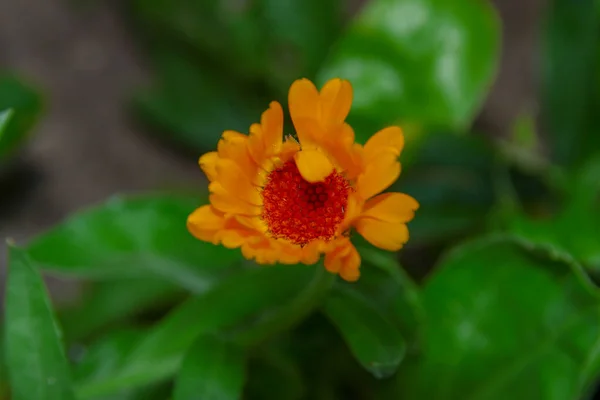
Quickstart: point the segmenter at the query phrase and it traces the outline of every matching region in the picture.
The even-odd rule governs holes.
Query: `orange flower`
[[[401,168],[398,159],[405,142],[400,127],[388,127],[374,134],[364,146],[354,143],[354,131],[345,121],[352,103],[352,87],[348,81],[337,79],[329,80],[320,91],[307,79],[294,81],[289,92],[289,108],[298,139],[283,136],[283,112],[279,103],[272,102],[268,110],[263,113],[260,124],[252,124],[249,135],[231,131],[224,132],[216,150],[200,157],[199,164],[209,179],[210,203],[194,211],[188,218],[187,225],[191,233],[199,239],[232,248],[240,248],[244,256],[261,264],[286,263],[315,264],[325,253],[324,268],[348,281],[359,279],[360,255],[349,239],[349,233],[354,229],[373,245],[391,251],[398,251],[409,238],[406,223],[412,219],[419,204],[411,197],[401,193],[381,193],[399,177]]]

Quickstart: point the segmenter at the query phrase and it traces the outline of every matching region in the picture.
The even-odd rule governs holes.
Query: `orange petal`
[[[206,153],[199,158],[199,163],[200,167],[206,175],[209,181],[214,181],[217,177],[216,167],[217,161],[219,157],[217,152],[210,152]]]
[[[400,174],[401,167],[395,154],[388,152],[381,155],[375,160],[368,164],[363,174],[357,177],[357,189],[358,193],[363,199],[367,199],[385,190],[397,180]]]
[[[299,171],[303,178],[307,181],[312,183],[317,182],[324,181],[325,178],[332,173],[334,168],[332,163],[324,153],[316,149],[309,150],[303,150],[295,154],[294,158]]]
[[[356,249],[349,240],[346,239],[341,241],[333,250],[326,253],[324,264],[326,269],[330,272],[335,273],[339,273],[342,278],[348,281],[355,281],[359,278],[360,256]]]
[[[257,165],[252,159],[248,150],[248,136],[239,133],[234,131],[225,131],[223,134],[221,139],[218,144],[218,152],[220,158],[229,159],[235,161],[250,181],[254,181],[257,170]]]
[[[238,165],[234,161],[226,159],[219,159],[217,163],[217,173],[218,181],[229,194],[254,205],[261,205],[262,201],[259,191],[250,181],[245,175]]]
[[[206,241],[213,242],[215,233],[224,227],[225,221],[223,216],[210,205],[206,205],[197,209],[188,216],[187,223],[187,228],[192,235],[201,240]]]
[[[418,202],[412,197],[402,193],[384,193],[372,198],[365,203],[361,216],[362,217],[370,217],[381,221],[401,223],[405,223],[413,219],[415,211],[419,208]]]
[[[267,155],[277,154],[281,148],[283,140],[283,111],[281,105],[277,102],[270,102],[270,108],[263,113],[261,119],[261,123],[263,135],[263,142]]]
[[[377,156],[384,152],[390,151],[397,156],[398,158],[404,146],[404,136],[400,127],[392,126],[383,129],[374,134],[366,143],[364,147],[365,157],[365,162],[368,163],[376,159]]]
[[[318,115],[319,103],[320,98],[319,93],[314,85],[310,80],[305,78],[294,81],[289,90],[288,101],[289,107],[292,120],[295,126],[297,120],[303,118],[316,119]]]
[[[351,107],[353,96],[352,87],[349,81],[336,78],[328,81],[323,87],[320,92],[321,108],[321,124],[324,126],[328,126],[337,125],[343,123],[347,116]]]
[[[401,223],[392,223],[369,218],[359,218],[354,224],[358,232],[369,242],[375,246],[390,251],[396,251],[402,248],[409,238],[409,234],[407,226]]]
[[[354,143],[354,130],[347,124],[342,124],[335,130],[331,132],[327,142],[324,145],[328,153],[345,172],[348,179],[354,179],[362,170],[362,165],[359,152],[363,149],[359,144]]]

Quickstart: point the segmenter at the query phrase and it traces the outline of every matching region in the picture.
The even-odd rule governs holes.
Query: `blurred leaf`
[[[389,253],[371,247],[362,246],[358,248],[362,258],[361,277],[356,283],[339,283],[344,289],[362,296],[363,301],[370,303],[390,321],[402,334],[407,340],[411,348],[418,349],[420,345],[425,314],[421,301],[418,287],[398,264],[395,253]]]
[[[84,349],[83,354],[73,367],[73,376],[75,382],[90,382],[101,381],[112,375],[122,366],[131,350],[139,341],[144,336],[144,331],[131,329],[121,329],[110,332],[107,336],[100,339]],[[95,400],[164,400],[167,395],[162,385],[152,385],[152,386],[135,390],[127,390],[120,393],[104,397],[94,397]]]
[[[510,232],[538,244],[551,246],[558,251],[572,254],[578,261],[595,270],[600,272],[600,157],[595,157],[572,173],[569,180],[569,186],[566,196],[565,207],[556,214],[535,219],[521,213],[508,221]]]
[[[423,138],[417,149],[413,149],[412,159],[410,163],[403,163],[403,172],[399,180],[389,190],[406,193],[414,197],[420,204],[416,218],[409,223],[411,238],[410,244],[414,245],[456,237],[483,227],[486,216],[494,204],[494,189],[492,177],[494,156],[490,146],[479,136],[459,136],[442,132],[433,132]]]
[[[600,105],[600,16],[597,12],[596,0],[551,0],[546,8],[547,14],[544,23],[542,58],[540,64],[542,68],[542,119],[545,129],[549,134],[553,156],[556,161],[564,165],[572,165],[582,160],[600,148],[600,126],[597,121],[596,113]]]
[[[272,347],[267,348],[261,347],[256,353],[256,357],[250,360],[250,363],[247,369],[249,374],[244,395],[244,399],[249,400],[262,400],[270,398],[281,400],[297,400],[305,398],[305,391],[302,374],[295,362],[287,354]]]
[[[12,109],[8,109],[1,112],[0,113],[0,143],[4,142],[3,141],[3,136],[4,132],[6,129],[10,120],[14,113]]]
[[[39,93],[31,87],[26,85],[15,77],[7,74],[0,75],[0,110],[12,109],[14,114],[8,122],[8,125],[3,127],[0,143],[0,161],[8,156],[26,139],[27,135],[36,123],[42,110],[42,101]]]
[[[245,352],[243,348],[231,342],[208,335],[201,335],[191,347],[183,360],[180,372],[176,380],[174,392],[174,400],[236,400],[241,398],[245,377]]]
[[[146,384],[166,378],[174,374],[179,367],[184,354],[199,335],[221,332],[224,336],[228,331],[243,335],[239,330],[239,326],[247,326],[268,316],[267,323],[281,310],[288,311],[288,302],[293,302],[296,297],[301,296],[304,288],[309,286],[315,272],[314,267],[300,266],[276,266],[245,270],[219,283],[203,295],[189,300],[177,308],[152,330],[132,351],[128,358],[127,365],[114,376],[104,382],[81,384],[78,391],[81,398],[88,398]],[[227,335],[236,340],[236,336]],[[282,318],[290,318],[287,314]]]
[[[355,93],[351,120],[363,129],[357,132],[357,140],[364,142],[377,130],[399,121],[412,122],[427,126],[446,127],[462,130],[468,126],[479,107],[491,83],[498,62],[500,32],[499,21],[494,11],[487,2],[466,0],[373,0],[366,5],[346,35],[342,38],[319,74],[321,82],[336,76],[348,79],[352,82]]]
[[[169,138],[181,143],[199,153],[216,148],[217,143],[224,130],[248,131],[250,124],[260,120],[261,112],[268,107],[268,100],[264,100],[250,87],[245,87],[233,81],[217,69],[207,66],[201,67],[175,52],[160,47],[154,50],[159,82],[152,87],[137,93],[134,99],[134,106],[138,114],[143,121],[167,133]]]
[[[129,279],[105,282],[95,282],[90,288],[86,288],[83,299],[74,306],[61,311],[60,317],[66,337],[70,340],[83,338],[108,324],[119,321],[153,307],[169,303],[180,296],[183,291],[179,287],[161,279],[149,278]]]
[[[324,312],[331,321],[337,328],[358,361],[377,378],[387,378],[395,372],[405,355],[406,343],[399,331],[374,307],[362,297],[353,292],[343,289],[338,289],[329,296],[324,306]]]
[[[9,250],[9,273],[7,285],[5,326],[6,334],[7,363],[9,371],[12,400],[67,400],[75,398],[71,385],[71,378],[60,338],[60,334],[44,284],[39,273],[34,267],[24,251],[11,246]]]
[[[500,399],[580,399],[583,391],[599,374],[600,297],[597,289],[583,273],[581,268],[560,255],[534,248],[531,244],[502,237],[491,237],[466,244],[455,249],[442,262],[423,290],[423,298],[428,315],[426,348],[421,356],[407,359],[402,365],[390,393],[385,394],[386,398],[429,399]]]
[[[186,230],[186,216],[201,204],[201,199],[191,196],[156,196],[115,197],[101,205],[75,215],[34,240],[27,249],[33,259],[52,272],[72,276],[100,279],[159,277],[194,292],[202,292],[208,289],[218,277],[228,272],[232,266],[239,263],[242,258],[239,252],[196,240]]]

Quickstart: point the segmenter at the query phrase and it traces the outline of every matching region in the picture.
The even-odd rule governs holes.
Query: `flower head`
[[[364,146],[354,143],[354,131],[345,121],[351,107],[352,89],[348,81],[333,78],[319,91],[307,78],[293,82],[289,92],[289,110],[298,138],[283,135],[283,111],[279,103],[273,101],[262,116],[260,124],[253,124],[248,135],[232,131],[224,132],[216,150],[200,157],[199,164],[209,179],[210,203],[197,209],[189,216],[187,224],[191,233],[199,239],[232,248],[240,248],[244,256],[261,264],[286,263],[314,264],[325,254],[324,264],[327,270],[349,281],[358,280],[361,257],[349,239],[353,229],[375,246],[392,251],[399,250],[409,238],[406,223],[412,219],[419,204],[411,197],[401,193],[382,193],[399,177],[401,168],[398,159],[405,142],[400,127],[388,127],[374,134]]]

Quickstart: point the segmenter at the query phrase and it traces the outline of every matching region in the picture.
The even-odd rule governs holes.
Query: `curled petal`
[[[402,193],[384,193],[372,198],[365,203],[361,216],[368,217],[382,221],[398,223],[405,223],[413,219],[414,213],[419,207],[418,202],[412,197]]]
[[[359,255],[356,249],[348,239],[342,240],[336,244],[334,248],[326,254],[324,264],[326,269],[330,272],[335,273],[339,273],[342,278],[348,281],[356,281],[360,275],[359,269],[361,260]]]
[[[260,194],[255,186],[249,181],[244,173],[238,165],[234,161],[226,159],[220,159],[217,163],[217,173],[218,181],[229,194],[234,196],[251,204],[257,205],[261,205],[262,201]]]
[[[386,222],[371,218],[360,218],[355,221],[354,225],[359,233],[370,243],[379,248],[391,251],[396,251],[402,248],[409,238],[408,228],[405,224]]]
[[[283,138],[283,111],[281,105],[277,102],[270,102],[270,108],[262,114],[261,122],[263,137],[262,139],[266,154],[269,155],[277,154],[281,149]]]
[[[312,150],[304,150],[296,153],[295,156],[296,165],[300,173],[305,180],[312,183],[322,181],[333,172],[334,168],[332,163],[324,153],[316,149]]]
[[[188,216],[187,223],[187,227],[191,234],[198,239],[214,243],[216,233],[225,227],[225,220],[223,214],[219,212],[210,205],[204,205],[193,212]]]
[[[366,143],[364,147],[365,163],[373,162],[380,154],[390,152],[398,158],[404,146],[404,136],[400,127],[392,126],[383,129],[374,134]]]

